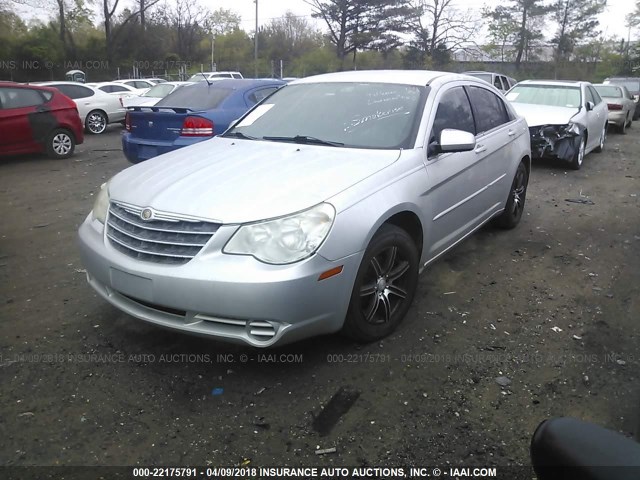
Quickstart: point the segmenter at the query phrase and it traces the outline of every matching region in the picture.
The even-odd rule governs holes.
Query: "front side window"
[[[502,100],[492,92],[482,88],[470,86],[468,90],[476,121],[476,125],[477,133],[482,133],[491,130],[509,122],[510,120],[507,110]]]
[[[591,86],[589,86],[587,87],[593,99],[594,104],[596,105],[602,102],[602,100],[600,96],[596,90]]]
[[[429,139],[429,146],[430,150],[429,155],[432,155],[432,145],[437,145],[440,141],[440,135],[443,129],[454,129],[466,131],[475,134],[476,132],[472,110],[466,93],[463,87],[455,87],[446,92],[441,98],[438,107]]]
[[[423,86],[386,83],[352,82],[325,82],[290,85],[280,89],[246,116],[237,126],[227,132],[226,136],[241,135],[260,140],[317,143],[326,142],[335,146],[384,149],[413,148],[428,88]]]

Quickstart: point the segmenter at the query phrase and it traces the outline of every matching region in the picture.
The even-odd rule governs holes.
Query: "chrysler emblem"
[[[149,220],[152,218],[153,214],[152,210],[150,208],[146,208],[141,211],[140,216],[143,220]]]

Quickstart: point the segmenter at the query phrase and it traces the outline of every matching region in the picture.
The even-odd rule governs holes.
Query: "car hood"
[[[109,191],[112,200],[143,207],[150,207],[164,212],[197,217],[223,223],[243,223],[282,216],[305,209],[324,201],[395,162],[399,158],[400,150],[371,150],[232,139],[218,137],[159,156],[126,169],[111,179]]]
[[[579,112],[579,108],[562,107],[558,107],[519,103],[511,103],[517,114],[525,118],[529,127],[545,125],[561,125],[568,124],[575,115]]]

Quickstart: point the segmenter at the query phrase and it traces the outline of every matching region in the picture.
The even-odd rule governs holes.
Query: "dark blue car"
[[[213,137],[224,132],[232,121],[243,115],[247,110],[286,83],[279,80],[228,79],[209,82],[205,81],[176,90],[152,107],[132,107],[128,109],[122,141],[123,150],[126,157],[131,163],[137,163],[151,158]]]

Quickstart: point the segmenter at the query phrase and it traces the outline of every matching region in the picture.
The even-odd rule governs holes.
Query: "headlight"
[[[109,182],[107,182],[102,184],[99,192],[95,200],[93,207],[92,214],[92,218],[99,221],[103,224],[105,223],[108,210],[109,206],[109,194],[108,190]]]
[[[333,206],[326,203],[322,203],[308,210],[292,215],[273,220],[243,226],[237,231],[224,248],[222,252],[230,254],[251,255],[263,262],[271,264],[286,264],[296,262],[308,257],[315,253],[327,236],[335,217],[335,210]]]

